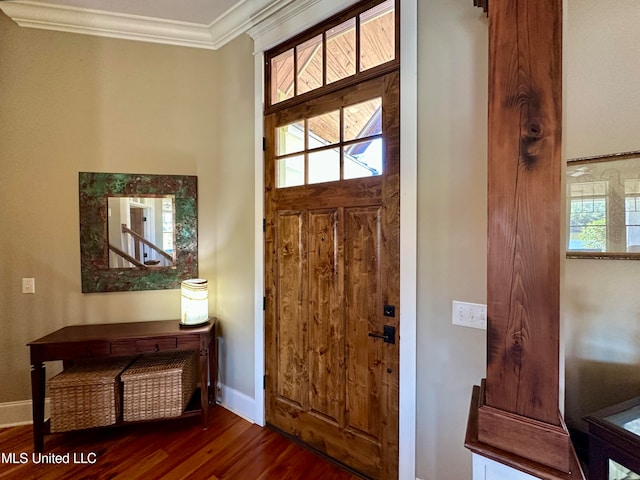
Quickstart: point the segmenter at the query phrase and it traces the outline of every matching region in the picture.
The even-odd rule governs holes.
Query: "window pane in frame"
[[[571,199],[570,206],[570,220],[568,240],[568,250],[579,251],[594,251],[599,252],[606,251],[607,245],[607,206],[606,197],[588,197],[590,196],[579,197],[576,195]],[[582,184],[583,188],[590,192],[594,190],[594,185]]]
[[[309,167],[308,183],[311,184],[327,182],[340,180],[340,153],[339,148],[334,148],[330,149],[326,149],[309,153]]]
[[[294,50],[290,49],[271,59],[271,103],[275,104],[287,99],[294,97]]]
[[[355,143],[344,147],[343,153],[344,159],[344,171],[343,176],[344,180],[382,175],[383,169],[383,140],[379,135],[378,137],[362,142]]]
[[[304,185],[305,183],[305,160],[304,155],[297,155],[276,160],[276,170],[277,188],[283,188]]]
[[[281,156],[303,151],[305,147],[304,138],[304,121],[302,120],[276,128],[276,155]]]
[[[378,97],[367,101],[345,107],[343,110],[343,137],[345,141],[377,135],[382,133],[382,99]]]
[[[626,180],[624,185],[625,189],[625,215],[626,237],[627,252],[640,252],[640,196],[637,194],[640,193],[640,179]]]
[[[328,84],[356,74],[356,19],[354,17],[326,31],[326,52],[327,57],[326,62],[326,83]]]
[[[323,44],[322,35],[318,35],[296,47],[297,63],[297,89],[296,94],[302,94],[320,87],[323,85]]]
[[[340,111],[336,110],[324,114],[309,118],[307,121],[308,129],[308,149],[314,149],[340,142]]]
[[[395,59],[395,7],[394,0],[388,0],[364,12],[359,16],[360,26],[360,71],[364,71]]]

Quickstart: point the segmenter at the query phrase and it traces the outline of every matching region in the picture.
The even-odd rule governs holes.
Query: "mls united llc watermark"
[[[93,452],[86,453],[82,452],[77,452],[60,454],[50,453],[37,453],[39,452],[30,453],[22,452],[18,453],[14,452],[8,453],[4,452],[0,452],[0,464],[25,464],[30,462],[34,464],[95,464],[97,461],[97,454]]]

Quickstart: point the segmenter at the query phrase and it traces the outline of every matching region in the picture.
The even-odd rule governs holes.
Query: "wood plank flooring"
[[[132,480],[136,479],[243,480],[354,480],[359,478],[273,431],[250,423],[221,407],[217,406],[212,410],[209,428],[203,431],[199,417],[101,429],[80,431],[46,436],[43,460],[50,459],[51,454],[62,455],[63,464],[38,463],[38,454],[33,454],[32,429],[31,425],[0,429],[0,479],[76,480],[115,479]],[[16,463],[12,463],[11,454],[15,454]],[[27,462],[20,463],[23,457]]]

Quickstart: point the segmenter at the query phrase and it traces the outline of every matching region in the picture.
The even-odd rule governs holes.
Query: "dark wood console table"
[[[145,322],[67,326],[29,343],[32,369],[31,375],[33,412],[34,451],[43,452],[46,427],[44,416],[46,381],[44,362],[62,360],[66,366],[75,360],[89,358],[126,356],[152,352],[175,350],[199,350],[200,403],[199,408],[189,409],[183,416],[201,414],[203,425],[207,429],[209,418],[209,406],[214,404],[217,381],[217,356],[215,336],[216,319],[212,318],[207,324],[197,327],[180,327],[178,320],[154,321]]]
[[[621,467],[637,475],[623,478],[637,478],[640,473],[640,396],[628,401],[603,409],[584,418],[588,422],[589,442],[589,471],[591,480],[609,480],[610,462],[616,462]]]

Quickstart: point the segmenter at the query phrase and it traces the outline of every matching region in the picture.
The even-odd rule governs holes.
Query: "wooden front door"
[[[399,74],[394,72],[266,116],[265,193],[266,225],[265,232],[266,292],[266,413],[267,423],[355,470],[373,478],[395,479],[398,474],[399,294]],[[379,148],[382,163],[375,167],[359,155],[368,148]],[[380,339],[386,329],[396,333]]]

